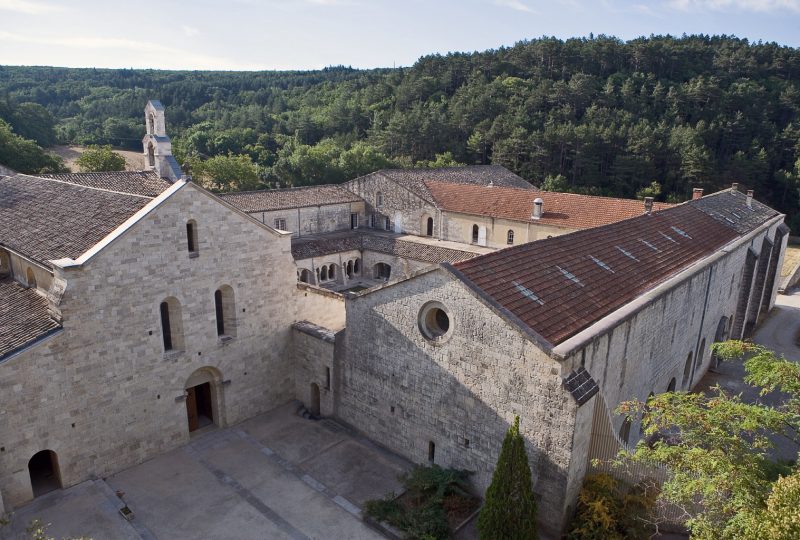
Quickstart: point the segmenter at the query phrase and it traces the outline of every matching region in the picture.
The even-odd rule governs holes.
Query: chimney
[[[703,194],[703,188],[695,188],[694,187],[693,192],[692,200],[696,200],[702,198]]]
[[[746,194],[746,203],[748,207],[748,208],[752,208],[752,204],[754,191],[752,190],[748,190]]]
[[[731,190],[733,192],[734,192],[738,191],[739,185],[738,183],[732,183]]]
[[[537,197],[534,201],[534,207],[533,211],[532,218],[533,219],[537,220],[541,218],[543,213],[543,200]]]
[[[645,196],[644,201],[645,214],[650,214],[652,211],[654,198],[652,197],[646,197]]]

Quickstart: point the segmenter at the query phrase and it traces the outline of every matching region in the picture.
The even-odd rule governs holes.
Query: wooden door
[[[187,396],[186,400],[187,412],[189,427],[189,432],[195,431],[199,425],[198,421],[196,387],[187,388]]]

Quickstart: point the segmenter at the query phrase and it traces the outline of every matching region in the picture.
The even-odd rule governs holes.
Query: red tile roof
[[[564,341],[700,259],[708,256],[738,236],[737,231],[690,204],[684,204],[664,211],[638,217],[605,226],[520,245],[454,264],[450,269],[469,286],[541,337],[544,345],[553,346]]]
[[[573,229],[584,229],[605,225],[644,214],[644,202],[637,200],[613,198],[566,193],[547,192],[496,186],[462,185],[428,180],[426,184],[437,206],[447,211],[536,223]],[[542,198],[544,212],[542,218],[535,220],[531,218],[536,198]],[[654,210],[661,210],[674,205],[665,203],[654,203]]]

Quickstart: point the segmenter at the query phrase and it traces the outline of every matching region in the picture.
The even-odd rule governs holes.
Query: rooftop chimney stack
[[[732,183],[731,190],[733,192],[734,192],[738,191],[739,185],[738,183]]]
[[[644,201],[645,214],[650,214],[652,211],[654,198],[652,197],[646,197],[645,196]]]
[[[692,199],[695,200],[702,198],[703,194],[703,188],[694,188],[693,190],[693,194]]]
[[[537,197],[534,201],[534,207],[532,217],[532,219],[537,220],[541,218],[543,213],[543,200]]]
[[[748,190],[746,196],[747,194],[746,203],[748,207],[748,208],[752,208],[752,204],[754,191],[752,190]]]

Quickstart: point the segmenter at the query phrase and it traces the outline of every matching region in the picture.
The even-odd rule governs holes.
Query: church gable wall
[[[347,301],[346,347],[338,371],[341,382],[339,416],[377,441],[419,463],[427,463],[433,452],[433,463],[476,471],[474,482],[480,491],[488,486],[506,430],[517,413],[521,416],[521,428],[526,438],[542,519],[557,531],[565,502],[564,490],[571,451],[573,426],[578,405],[562,386],[562,368],[474,296],[460,283],[442,270],[436,270]],[[443,341],[433,343],[422,335],[419,324],[419,310],[433,302],[442,304],[449,315],[449,329]]]
[[[62,271],[68,284],[61,303],[64,330],[49,340],[3,363],[0,373],[0,395],[4,396],[0,417],[0,436],[6,449],[0,456],[0,483],[7,506],[13,507],[32,497],[26,462],[39,450],[50,449],[57,452],[65,487],[94,476],[105,476],[189,441],[185,383],[199,369],[211,375],[216,424],[231,425],[294,398],[293,372],[290,361],[290,325],[294,315],[295,278],[289,236],[279,236],[231,210],[190,185],[178,191],[81,268]],[[179,303],[183,350],[164,351],[159,304],[171,298]],[[236,334],[220,338],[216,324],[215,291],[225,284],[232,289],[235,321],[226,321],[226,334]],[[198,245],[196,257],[187,252],[186,221],[196,220]]]

